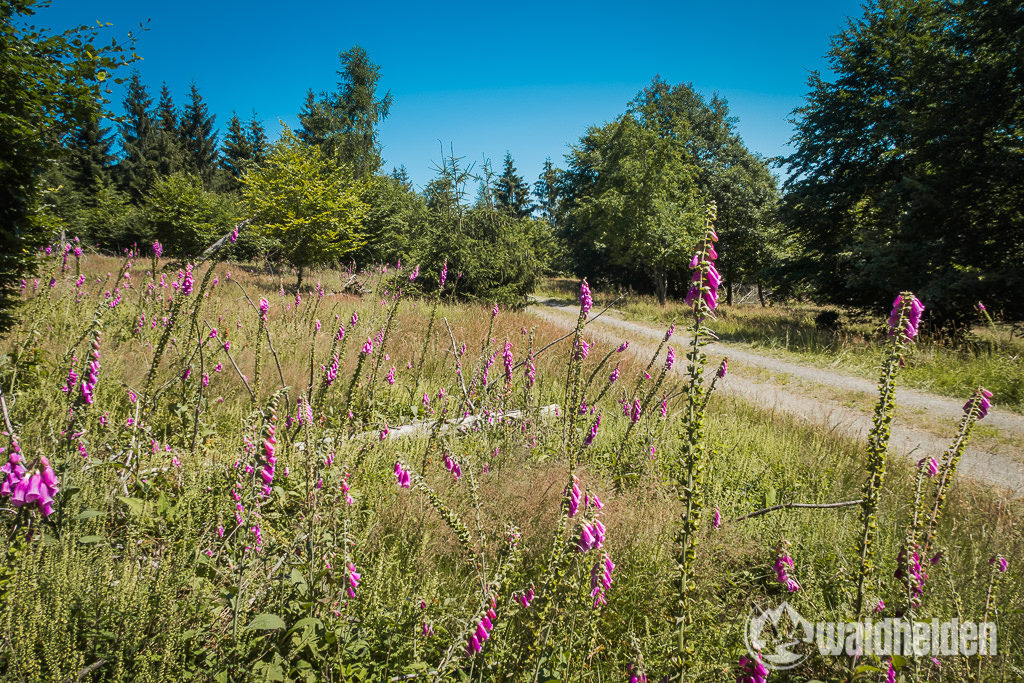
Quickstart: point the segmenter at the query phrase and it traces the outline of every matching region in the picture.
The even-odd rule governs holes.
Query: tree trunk
[[[304,267],[301,265],[299,265],[297,271],[297,278],[298,276],[296,291],[297,293],[301,291],[302,284],[304,275]]]
[[[726,270],[726,286],[727,284],[726,301],[727,305],[731,306],[733,303],[733,286],[732,269],[731,264]]]
[[[656,278],[657,295],[660,305],[666,305],[667,299],[668,277],[664,274],[659,274]]]
[[[761,280],[757,280],[757,289],[758,297],[762,306],[762,307],[766,307],[766,302],[763,291]]]

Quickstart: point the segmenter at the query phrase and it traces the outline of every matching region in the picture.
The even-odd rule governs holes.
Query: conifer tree
[[[548,221],[553,226],[557,225],[561,199],[560,180],[560,170],[554,167],[549,157],[545,161],[541,173],[534,185],[534,195],[537,201],[537,206],[541,217]]]
[[[87,197],[94,195],[99,188],[103,187],[109,182],[114,158],[111,149],[110,129],[101,125],[102,113],[94,110],[77,121],[67,143],[68,154],[65,164],[68,178],[75,189]]]
[[[216,169],[217,145],[217,137],[214,127],[215,116],[209,114],[208,109],[195,83],[189,89],[189,101],[182,114],[179,133],[184,155],[185,169],[198,175],[203,181],[205,185],[209,185]]]
[[[182,170],[183,164],[182,148],[179,140],[178,125],[178,115],[169,89],[165,81],[161,88],[159,101],[156,114],[156,128],[155,155],[157,167],[157,171],[160,176],[168,176]]]
[[[532,214],[533,206],[530,200],[530,188],[524,180],[518,173],[510,153],[506,152],[502,174],[498,177],[493,190],[495,204],[498,209],[504,211],[517,218],[524,218]]]
[[[122,157],[117,168],[120,187],[137,198],[142,196],[156,178],[157,140],[156,129],[151,111],[152,101],[136,69],[129,79],[126,96],[123,102],[125,114],[119,125],[122,151]]]
[[[221,150],[220,166],[235,179],[241,176],[245,169],[254,159],[253,146],[236,113],[233,112],[228,124],[227,132]]]
[[[252,117],[248,125],[248,138],[249,144],[252,150],[252,158],[257,163],[262,163],[266,158],[269,152],[269,145],[267,136],[264,128],[255,111],[253,111]]]

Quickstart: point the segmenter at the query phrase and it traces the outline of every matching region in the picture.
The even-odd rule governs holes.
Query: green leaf
[[[101,536],[91,535],[79,538],[78,541],[81,544],[92,544],[101,542],[105,539]]]
[[[119,496],[118,500],[125,504],[129,509],[132,514],[141,516],[143,514],[145,507],[145,503],[142,499]]]
[[[105,512],[94,510],[86,510],[77,515],[77,520],[85,520],[92,519],[96,517],[103,516]]]
[[[286,624],[280,617],[274,614],[264,613],[256,616],[245,629],[249,630],[253,629],[258,630],[273,630],[285,628]]]

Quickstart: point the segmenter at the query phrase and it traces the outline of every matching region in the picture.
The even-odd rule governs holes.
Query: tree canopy
[[[829,58],[834,80],[812,73],[807,105],[795,112],[794,153],[785,159],[791,175],[786,183],[785,219],[801,247],[789,270],[791,278],[810,285],[821,300],[873,309],[891,300],[893,291],[914,290],[928,306],[931,319],[948,325],[967,319],[978,299],[1000,308],[1007,317],[1024,318],[1024,184],[1024,148],[1021,144],[1024,119],[1024,7],[1012,0],[947,2],[935,0],[879,0],[834,38]]]

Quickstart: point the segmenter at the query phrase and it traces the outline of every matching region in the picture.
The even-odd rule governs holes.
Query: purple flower
[[[1008,562],[1005,557],[1001,556],[993,556],[990,560],[990,564],[994,565],[1000,573],[1005,573],[1008,568]]]
[[[743,655],[739,660],[740,669],[737,677],[737,683],[766,683],[770,671],[762,663],[761,655],[758,651],[755,656],[757,658],[749,658]]]
[[[890,658],[887,669],[886,676],[886,683],[896,683],[896,673],[893,664],[892,659]]]
[[[638,422],[641,416],[641,405],[638,398],[635,398],[632,404],[629,416],[634,424]]]
[[[440,274],[439,281],[439,289],[443,289],[446,281],[448,269],[447,260],[445,260]]]
[[[354,599],[357,596],[355,592],[361,580],[361,574],[356,572],[356,568],[353,563],[349,562],[347,566],[347,570],[349,583],[347,590],[349,597]]]
[[[610,383],[614,383],[620,376],[620,366],[618,363],[616,367],[612,372],[609,377]]]
[[[577,513],[582,493],[579,487],[578,480],[574,475],[572,485],[569,491],[569,504],[568,517],[574,517]]]
[[[373,349],[373,343],[372,339],[368,337],[366,341],[363,345],[361,350],[363,354],[368,354],[372,353]]]
[[[533,361],[533,357],[531,354],[526,365],[525,374],[529,387],[532,387],[534,385],[536,378],[536,369]]]
[[[717,378],[723,378],[726,376],[728,369],[728,359],[724,358],[717,372]]]
[[[716,529],[720,528],[721,524],[721,516],[719,508],[716,505],[713,518],[713,528]]]
[[[583,317],[586,318],[590,311],[593,303],[592,295],[586,277],[581,282],[579,299],[581,306],[581,312]]]
[[[777,556],[774,569],[776,574],[777,580],[786,587],[790,593],[800,591],[800,587],[796,580],[789,576],[786,567],[790,569],[794,569],[794,561],[781,549]]]
[[[505,372],[506,382],[511,384],[512,378],[513,361],[512,346],[511,342],[506,342],[504,346],[503,355],[503,359]]]
[[[154,255],[157,259],[161,258],[163,251],[163,247],[159,241],[154,241],[152,246]]]
[[[621,353],[628,349],[629,345],[629,341],[625,341],[615,350],[619,353]]]
[[[666,331],[665,338],[666,343],[672,336],[674,334],[675,326],[673,323],[668,330]]]
[[[973,402],[979,401],[978,414],[977,420],[982,419],[986,417],[991,407],[991,403],[990,399],[993,397],[993,393],[981,387],[977,393],[964,405],[963,410],[965,414],[969,413]]]
[[[413,270],[409,277],[409,281],[412,282],[418,277],[419,273],[419,265],[416,265]]]
[[[605,592],[612,585],[612,571],[616,566],[611,560],[610,556],[606,553],[601,560],[595,563],[591,571],[591,596],[594,600],[593,605],[594,609],[606,604]]]
[[[395,474],[398,485],[402,488],[410,488],[411,484],[411,476],[408,470],[402,466],[400,462],[396,461],[395,466]]]
[[[584,446],[588,446],[592,444],[597,435],[600,426],[601,420],[601,414],[599,413],[596,418],[587,436],[584,441]]]
[[[896,325],[899,323],[900,311],[902,307],[904,294],[911,297],[910,305],[907,315],[906,326],[903,331],[909,341],[916,337],[921,317],[925,307],[914,295],[908,292],[906,293],[897,295],[893,302],[893,307],[890,315],[889,322],[890,329],[889,334],[890,337],[896,334]]]
[[[665,367],[666,367],[666,370],[671,370],[675,360],[675,353],[673,348],[670,345],[668,348]]]

